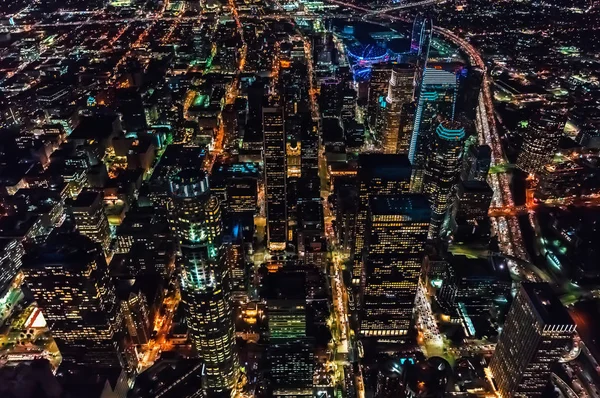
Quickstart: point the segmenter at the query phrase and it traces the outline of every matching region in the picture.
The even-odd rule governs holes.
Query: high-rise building
[[[431,20],[422,14],[418,14],[413,23],[412,33],[411,38],[411,46],[410,50],[412,54],[420,55],[424,53],[429,54],[429,49],[432,31]]]
[[[295,268],[284,267],[277,272],[268,274],[264,282],[261,296],[266,300],[269,336],[269,346],[267,350],[267,358],[269,365],[269,379],[274,397],[287,396],[305,397],[312,396],[314,356],[313,352],[314,346],[312,339],[307,336],[307,302],[308,292],[307,271],[298,272]]]
[[[318,166],[319,128],[318,121],[311,120],[308,113],[305,118],[306,122],[306,127],[302,129],[301,138],[301,175],[305,177],[313,176],[318,174]]]
[[[550,108],[546,108],[538,111],[529,122],[525,134],[522,148],[517,159],[517,167],[526,172],[531,173],[538,173],[545,164],[549,163],[557,150],[559,141],[563,133],[566,121],[566,115],[562,110]]]
[[[376,195],[398,195],[410,192],[410,185],[411,167],[407,157],[403,155],[371,154],[361,154],[358,161],[359,167],[357,175],[359,200],[356,219],[354,238],[351,254],[353,260],[352,279],[352,284],[356,287],[360,286],[364,278],[363,271],[363,250],[365,243],[365,236],[369,198]]]
[[[103,206],[102,193],[89,190],[83,190],[71,204],[71,211],[77,228],[80,233],[88,237],[94,241],[100,244],[105,252],[108,250],[111,238],[108,220],[104,211]]]
[[[284,340],[274,341],[267,349],[267,360],[269,364],[269,380],[271,384],[273,397],[313,397],[313,389],[314,347],[311,343],[310,339]]]
[[[397,149],[398,154],[408,155],[409,153],[410,144],[414,125],[414,121],[416,109],[416,102],[410,102],[402,105],[400,113],[400,122]]]
[[[235,334],[227,279],[228,275],[223,258],[221,210],[219,200],[210,192],[208,177],[204,172],[191,169],[184,169],[170,179],[171,202],[168,209],[171,217],[171,228],[179,246],[181,269],[182,301],[185,307],[190,339],[197,353],[206,365],[207,389],[213,393],[227,392],[234,388],[238,378],[239,367],[235,344]]]
[[[413,316],[413,310],[426,240],[431,216],[430,206],[425,195],[419,194],[406,194],[393,196],[370,196],[369,201],[369,211],[366,235],[367,241],[364,252],[365,262],[365,284],[360,325],[360,333],[364,336],[396,341],[402,341],[408,337]]]
[[[331,78],[332,79],[327,79],[322,82],[320,87],[319,102],[319,109],[322,115],[325,116],[340,117],[341,108],[340,87],[341,85],[339,80]]]
[[[413,192],[422,192],[422,177],[426,164],[428,150],[434,138],[436,129],[441,120],[454,120],[454,110],[457,93],[457,79],[454,73],[436,69],[425,69],[418,97],[413,129],[409,150],[409,158],[413,167]]]
[[[385,100],[385,108],[383,111],[383,122],[382,137],[384,153],[393,154],[398,153],[401,122],[402,105],[412,102],[414,89],[414,80],[415,70],[414,65],[408,64],[395,64],[393,67],[388,88],[388,94]]]
[[[425,71],[427,67],[433,31],[433,22],[431,18],[418,15],[414,21],[411,42],[411,52],[416,55],[415,92],[415,98],[418,99],[423,88],[423,82]]]
[[[559,360],[569,352],[576,329],[576,325],[548,283],[523,283],[511,306],[490,364],[490,368],[498,391],[502,397],[517,397],[522,398],[541,397],[550,379],[551,367]]]
[[[487,145],[471,145],[465,152],[465,157],[463,161],[463,165],[461,177],[462,181],[469,181],[473,180],[482,181],[486,181],[491,163],[491,148]]]
[[[284,129],[283,109],[276,107],[275,108],[263,108],[264,156],[265,190],[266,202],[267,226],[267,240],[269,250],[283,250],[286,248],[287,236],[287,216],[286,193],[286,138]]]
[[[341,117],[344,122],[355,120],[356,116],[357,94],[356,89],[349,87],[343,87],[341,94]]]
[[[0,295],[3,295],[10,286],[21,268],[23,255],[26,253],[22,242],[17,238],[0,239]]]
[[[489,209],[493,196],[493,191],[489,184],[485,181],[471,180],[466,181],[462,180],[458,184],[456,196],[456,210],[455,218],[471,223],[475,223],[480,222],[487,218]]]
[[[123,291],[124,296],[120,298],[120,302],[123,320],[129,336],[133,344],[140,345],[147,344],[150,338],[151,326],[151,320],[149,307],[145,296],[140,289],[134,289],[131,287]]]
[[[110,278],[104,254],[100,246],[89,238],[79,234],[51,234],[46,243],[29,249],[23,260],[23,269],[26,285],[42,310],[65,363],[97,367],[121,367],[121,360],[118,347],[118,335],[120,331],[117,300],[114,286]]]
[[[373,127],[380,110],[385,102],[385,98],[388,91],[388,86],[392,71],[392,64],[376,64],[372,66],[371,77],[369,81],[368,92],[368,103],[367,112],[369,124]]]
[[[432,209],[432,215],[429,238],[434,239],[438,238],[449,210],[453,204],[462,163],[462,155],[465,131],[461,125],[455,122],[443,122],[438,125],[430,147],[428,159],[424,177],[424,191],[429,197]]]

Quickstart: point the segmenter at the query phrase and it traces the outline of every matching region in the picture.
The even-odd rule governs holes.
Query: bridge
[[[528,213],[534,209],[531,206],[522,205],[518,206],[514,206],[494,207],[490,207],[488,213],[489,217],[499,217],[503,216],[506,217],[510,217],[529,214]]]
[[[394,6],[373,10],[363,16],[363,19],[368,18],[366,17],[382,14],[386,14],[393,11],[401,10],[419,6],[422,6],[431,4],[442,3],[447,0],[420,0],[422,1],[404,3]]]

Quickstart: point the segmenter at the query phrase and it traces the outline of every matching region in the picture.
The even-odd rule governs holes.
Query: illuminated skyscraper
[[[438,125],[435,135],[430,147],[428,159],[424,177],[424,191],[429,197],[432,209],[432,215],[429,238],[433,239],[438,238],[446,216],[453,203],[462,163],[462,154],[465,135],[465,129],[456,122],[445,122]]]
[[[353,259],[352,284],[357,288],[364,279],[363,268],[363,251],[364,247],[369,198],[376,195],[398,195],[409,192],[410,186],[411,167],[407,157],[403,155],[369,154],[360,154],[358,162],[359,166],[358,175],[358,187],[359,201],[355,227],[354,242],[351,253]]]
[[[283,109],[276,107],[275,108],[263,108],[264,156],[265,192],[266,200],[267,226],[267,238],[269,250],[284,250],[286,246],[287,236],[287,217],[286,194],[286,139],[284,129]]]
[[[469,181],[473,180],[482,181],[486,181],[491,163],[491,148],[487,145],[471,145],[465,152],[465,159],[463,159],[463,168],[461,176],[463,181]]]
[[[89,238],[79,234],[57,234],[50,236],[44,244],[31,248],[24,257],[22,270],[25,276],[25,282],[41,309],[60,350],[64,362],[71,364],[99,367],[121,367],[121,362],[118,347],[118,334],[120,330],[120,322],[117,318],[118,309],[115,288],[110,277],[102,248]]]
[[[104,212],[102,198],[102,193],[89,190],[83,190],[71,204],[71,211],[78,231],[83,235],[87,236],[94,241],[100,244],[105,252],[108,250],[111,240],[108,220]]]
[[[551,368],[556,362],[567,354],[572,347],[572,340],[576,331],[576,326],[569,314],[547,283],[523,283],[513,302],[508,314],[493,357],[490,366],[498,391],[502,397],[515,397],[522,398],[541,397],[550,379]]]
[[[409,156],[413,169],[413,175],[412,188],[414,192],[421,192],[423,187],[422,180],[423,173],[426,165],[427,153],[435,134],[436,128],[441,120],[454,120],[454,111],[457,93],[457,79],[454,73],[436,69],[425,69],[417,104],[414,121],[414,125],[409,150]]]
[[[369,81],[368,104],[367,112],[369,122],[373,127],[377,118],[377,116],[384,105],[386,96],[388,91],[388,87],[392,71],[392,64],[376,64],[372,66],[371,77]]]
[[[403,105],[411,102],[413,98],[415,69],[413,65],[407,64],[396,64],[393,67],[389,83],[385,109],[383,111],[383,124],[382,137],[384,153],[391,154],[398,153],[401,122],[401,113]]]
[[[402,105],[400,113],[400,122],[398,139],[397,150],[398,154],[408,155],[409,151],[412,134],[414,125],[414,121],[416,109],[416,102],[410,102]]]
[[[405,194],[393,196],[373,196],[369,198],[369,212],[366,235],[367,240],[364,251],[366,280],[364,289],[360,332],[363,336],[395,341],[403,341],[409,333],[425,244],[427,236],[431,214],[430,206],[425,195],[419,194]]]
[[[238,377],[238,360],[235,348],[235,337],[225,265],[222,256],[222,230],[221,209],[218,199],[210,193],[207,175],[203,172],[190,169],[185,169],[173,176],[170,182],[171,201],[169,207],[172,231],[179,245],[181,260],[182,299],[185,306],[190,338],[195,349],[206,365],[207,387],[210,392],[218,393],[230,391],[234,387]]]
[[[524,138],[523,146],[517,160],[517,165],[520,169],[529,173],[536,173],[540,171],[544,165],[550,162],[556,151],[566,123],[566,114],[560,110],[551,108],[549,109],[542,109],[537,112],[529,123]]]

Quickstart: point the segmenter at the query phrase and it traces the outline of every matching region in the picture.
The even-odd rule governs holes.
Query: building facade
[[[547,283],[523,283],[515,298],[507,316],[505,324],[494,354],[490,363],[490,369],[493,375],[498,391],[502,397],[516,397],[520,398],[541,397],[550,379],[552,365],[568,353],[576,330],[576,326],[567,311]]]
[[[392,340],[402,340],[408,337],[412,321],[414,305],[422,263],[422,258],[429,228],[431,212],[427,198],[421,194],[406,194],[391,196],[373,196],[369,198],[369,205],[366,248],[364,252],[365,264],[365,284],[360,325],[361,336]]]

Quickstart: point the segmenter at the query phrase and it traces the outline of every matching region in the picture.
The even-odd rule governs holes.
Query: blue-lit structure
[[[390,51],[384,48],[377,45],[371,44],[363,45],[365,44],[358,44],[360,45],[348,46],[347,51],[349,58],[353,61],[358,64],[365,65],[370,65],[375,63],[386,62],[390,60],[391,56]]]

